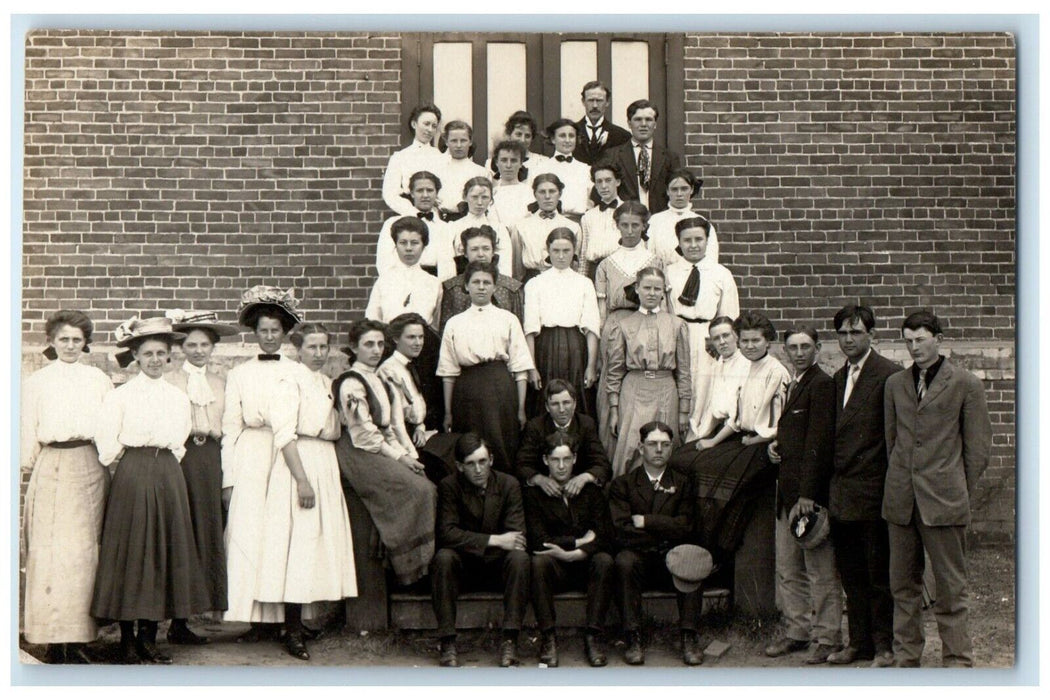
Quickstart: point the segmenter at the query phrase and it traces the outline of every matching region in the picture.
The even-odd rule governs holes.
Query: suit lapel
[[[866,403],[867,397],[875,387],[877,383],[874,378],[876,359],[873,349],[872,354],[862,368],[856,384],[845,407],[840,412],[839,426],[850,420],[860,407]],[[840,403],[845,391],[845,377],[842,386],[842,393],[836,393],[837,399]],[[848,363],[845,371],[848,373]]]
[[[797,401],[812,378],[813,374],[817,371],[815,367],[810,367],[804,374],[795,387],[784,406],[783,413],[786,413]]]
[[[934,399],[946,389],[950,380],[952,373],[951,367],[945,359],[938,371],[932,383],[928,386],[927,391],[923,399],[918,405],[919,411],[931,404]],[[917,400],[916,386],[912,383],[912,392]]]
[[[652,503],[652,513],[660,513],[674,495],[667,492],[675,486],[673,477],[673,473],[670,467],[665,469],[660,481],[660,490],[655,491]],[[650,484],[649,488],[652,488]]]
[[[498,483],[494,475],[490,474],[485,493],[483,505],[483,515],[482,519],[484,531],[489,532],[495,532],[498,525],[499,515],[500,494],[497,493],[498,489]]]

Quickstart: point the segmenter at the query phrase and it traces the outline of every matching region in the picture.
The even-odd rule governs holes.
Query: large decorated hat
[[[154,337],[164,339],[170,343],[178,342],[186,338],[185,334],[174,330],[171,319],[163,316],[141,319],[135,316],[119,325],[114,332],[117,347],[127,348],[137,340]],[[115,356],[120,367],[127,367],[134,360],[133,353],[130,349],[126,349]]]
[[[238,314],[238,321],[243,326],[251,327],[251,321],[255,314],[264,307],[288,318],[293,326],[303,322],[302,313],[299,309],[294,289],[284,290],[278,287],[263,285],[257,285],[243,292],[241,299],[241,304]]]
[[[204,329],[209,330],[219,336],[227,336],[236,335],[242,332],[236,326],[218,323],[218,315],[214,312],[198,312],[190,310],[172,309],[165,312],[165,317],[171,320],[175,331],[187,333],[195,329]]]

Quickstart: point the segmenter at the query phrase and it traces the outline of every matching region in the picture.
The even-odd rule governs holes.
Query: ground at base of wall
[[[191,627],[212,639],[210,645],[195,647],[172,647],[164,642],[164,625],[158,637],[159,647],[173,656],[177,665],[300,667],[316,666],[437,667],[437,640],[432,632],[381,632],[364,634],[335,628],[308,644],[312,660],[303,663],[290,658],[278,642],[239,644],[234,639],[248,628],[246,624],[218,623],[203,618],[191,621]],[[1015,561],[1013,547],[974,549],[968,562],[972,596],[970,623],[977,667],[1010,668],[1015,659]],[[803,667],[806,651],[770,660],[763,653],[763,648],[783,630],[778,621],[715,613],[704,617],[700,638],[702,649],[718,641],[730,646],[719,658],[706,657],[704,668]],[[494,667],[498,659],[499,631],[477,630],[460,633],[458,643],[461,664],[466,667]],[[681,667],[677,630],[665,626],[649,630],[645,667]],[[586,668],[581,631],[569,629],[558,632],[561,667]],[[924,614],[927,643],[923,659],[923,667],[940,667],[940,643],[931,609]],[[115,624],[104,629],[99,640],[88,647],[92,654],[103,662],[115,652],[119,635]],[[539,635],[529,628],[521,634],[520,651],[522,667],[538,667]],[[625,667],[622,643],[611,634],[608,643],[609,667]],[[33,657],[42,659],[44,647],[22,643],[22,649]]]

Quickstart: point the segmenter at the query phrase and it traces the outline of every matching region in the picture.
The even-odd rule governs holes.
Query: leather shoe
[[[271,641],[275,639],[274,631],[270,627],[259,624],[252,624],[250,629],[236,638],[236,643],[255,643],[263,641]]]
[[[173,662],[172,657],[159,651],[153,642],[147,642],[136,640],[135,645],[135,649],[139,657],[143,662],[155,664],[169,665]]]
[[[828,655],[827,662],[832,665],[847,665],[852,664],[857,661],[869,660],[873,658],[873,654],[869,652],[866,653],[863,651],[851,646],[847,646]]]
[[[307,661],[311,658],[304,642],[303,636],[300,632],[286,634],[285,643],[287,652],[292,656],[301,660]]]
[[[632,631],[627,633],[627,647],[624,653],[624,659],[627,664],[632,665],[640,665],[644,664],[644,650],[642,646],[641,635],[638,631]]]
[[[175,626],[174,624],[169,627],[166,636],[168,643],[175,645],[192,645],[192,646],[209,644],[210,640],[206,637],[198,635],[185,626]]]
[[[543,633],[539,658],[540,663],[544,664],[548,667],[558,667],[559,663],[556,638],[555,632]]]
[[[689,666],[697,666],[703,664],[703,653],[699,646],[699,640],[696,632],[692,631],[682,631],[682,654],[683,662]]]
[[[784,637],[779,639],[765,648],[764,652],[767,657],[775,658],[805,649],[810,645],[808,641],[792,639],[793,638]]]
[[[142,660],[137,652],[134,644],[121,644],[116,657],[114,663],[122,665],[138,665],[142,663]]]
[[[607,665],[607,658],[601,638],[597,635],[593,634],[585,634],[584,639],[584,644],[586,656],[589,664],[593,667],[603,667]]]
[[[892,667],[894,663],[894,654],[890,651],[882,651],[877,653],[872,661],[871,668],[885,668]]]
[[[446,642],[442,642],[440,646],[440,659],[439,663],[441,667],[459,667],[458,654],[455,641],[451,640]]]
[[[826,663],[830,654],[840,650],[835,646],[825,644],[817,643],[812,648],[804,663],[808,665],[817,665]]]
[[[500,649],[500,655],[499,666],[504,668],[508,667],[517,666],[519,663],[518,657],[517,642],[515,639],[505,639],[501,642]]]

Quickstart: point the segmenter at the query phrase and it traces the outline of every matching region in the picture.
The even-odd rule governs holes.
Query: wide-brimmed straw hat
[[[172,309],[165,312],[165,317],[172,321],[174,331],[187,333],[192,330],[197,329],[209,330],[219,336],[227,336],[236,335],[242,332],[238,327],[232,325],[217,323],[218,317],[215,312],[201,312],[179,309]]]
[[[278,287],[263,285],[257,285],[243,292],[241,299],[241,306],[238,312],[238,321],[240,325],[250,327],[249,320],[254,310],[266,307],[289,319],[292,326],[297,325],[303,322],[302,312],[298,308],[298,302],[296,298],[294,289],[283,290]]]
[[[117,347],[127,348],[137,340],[149,338],[165,339],[170,343],[176,343],[186,338],[185,334],[174,330],[171,319],[162,316],[140,319],[136,316],[124,322],[117,327],[114,332]],[[120,367],[127,367],[134,360],[133,353],[130,349],[126,349],[115,356]]]

